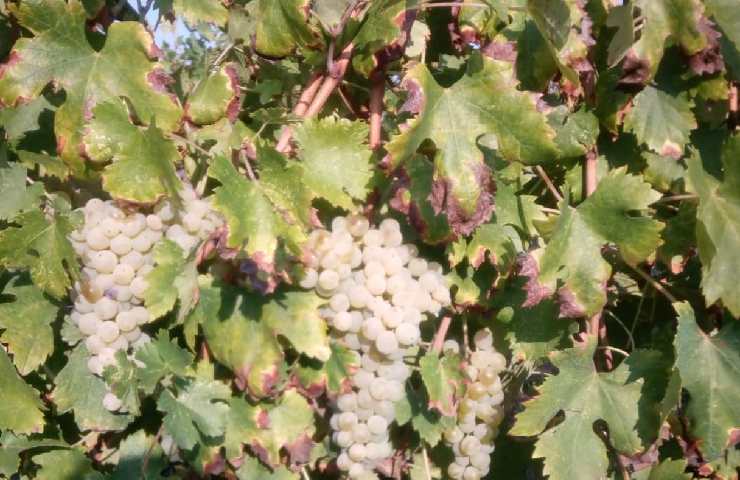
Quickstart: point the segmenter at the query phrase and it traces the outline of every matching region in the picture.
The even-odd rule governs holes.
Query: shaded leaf
[[[740,376],[740,325],[736,322],[729,322],[715,335],[709,336],[702,331],[696,322],[693,310],[687,302],[673,304],[678,316],[678,330],[675,338],[676,362],[681,377],[682,387],[687,390],[690,396],[686,410],[692,434],[699,440],[699,446],[708,459],[717,458],[726,447],[731,430],[740,427],[740,407],[736,400],[740,394],[737,380]]]
[[[0,303],[0,329],[5,329],[0,336],[0,341],[8,345],[8,352],[13,355],[13,361],[21,375],[26,375],[38,368],[54,350],[54,333],[50,324],[55,320],[59,309],[37,288],[33,285],[24,284],[21,277],[17,277],[3,290],[3,295],[12,295],[16,298],[14,302]]]
[[[154,268],[147,274],[146,279],[148,286],[144,293],[145,304],[152,318],[157,318],[167,313],[178,303],[178,320],[183,321],[185,317],[194,307],[198,300],[198,274],[195,259],[190,258],[174,241],[164,239],[155,245],[153,252]]]
[[[40,468],[35,477],[40,480],[103,480],[103,475],[92,468],[92,463],[88,457],[81,451],[77,449],[66,449],[62,450],[55,450],[39,454],[33,457],[33,462],[39,465]]]
[[[0,391],[2,391],[2,402],[0,402],[0,429],[11,430],[17,434],[23,434],[40,433],[44,427],[43,405],[36,390],[24,382],[17,372],[4,350],[0,347]]]

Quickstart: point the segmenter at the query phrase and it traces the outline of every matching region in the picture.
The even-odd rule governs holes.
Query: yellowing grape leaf
[[[696,322],[693,310],[687,302],[673,304],[678,316],[678,330],[674,341],[676,350],[676,363],[680,374],[682,387],[688,391],[690,397],[685,407],[692,435],[698,439],[699,447],[707,459],[714,459],[720,456],[727,445],[731,430],[740,428],[740,405],[737,401],[740,390],[737,380],[740,376],[740,324],[730,321],[715,335],[710,336],[703,332]]]
[[[194,307],[198,300],[198,274],[195,259],[188,256],[177,244],[170,240],[164,239],[156,244],[153,251],[155,266],[146,277],[148,286],[144,294],[145,303],[150,314],[153,318],[157,318],[169,312],[178,302],[178,321],[183,321],[185,317]]]
[[[601,310],[606,301],[606,283],[611,274],[611,266],[602,258],[601,249],[606,242],[616,244],[623,259],[633,265],[645,259],[654,252],[660,244],[660,232],[664,225],[648,216],[637,216],[634,212],[643,212],[660,197],[641,177],[627,174],[623,167],[612,171],[602,179],[594,193],[576,208],[561,204],[561,212],[553,234],[545,248],[534,251],[531,257],[524,260],[521,273],[531,279],[525,287],[528,293],[525,306],[534,305],[557,291],[561,305],[561,315],[567,317],[589,316]]]
[[[240,399],[232,399],[232,405],[239,410],[236,415],[232,414],[231,422],[232,430],[227,432],[227,456],[231,457],[240,451],[239,443],[247,443],[257,456],[268,465],[277,467],[280,463],[280,453],[283,447],[288,454],[292,463],[307,463],[313,444],[312,437],[316,430],[313,410],[308,402],[295,389],[285,390],[280,400],[275,405],[261,404],[253,407]]]
[[[213,285],[202,278],[200,302],[193,313],[201,325],[210,350],[219,362],[234,371],[240,388],[247,389],[256,396],[265,396],[271,393],[279,379],[283,356],[281,348],[271,329],[264,323],[259,321],[261,300],[256,296],[248,295],[234,287]]]
[[[15,44],[0,76],[0,103],[15,104],[36,98],[49,83],[53,82],[65,91],[66,99],[55,113],[55,133],[61,157],[78,173],[86,172],[79,151],[83,124],[89,117],[92,107],[103,101],[122,96],[130,101],[139,119],[147,123],[155,118],[160,128],[171,130],[178,128],[182,112],[177,102],[164,89],[168,79],[159,65],[153,60],[157,49],[150,34],[140,22],[113,22],[108,30],[103,47],[98,51],[87,41],[85,11],[78,1],[68,2],[61,0],[29,0],[14,9],[14,14],[21,25],[33,33],[33,37],[21,38]]]
[[[444,211],[454,231],[460,234],[469,234],[478,225],[488,220],[492,211],[491,175],[478,144],[479,137],[489,134],[495,135],[499,153],[505,160],[522,162],[528,164],[545,163],[555,158],[558,153],[554,142],[555,132],[547,123],[545,116],[537,111],[533,98],[519,90],[510,64],[475,55],[470,59],[464,76],[449,88],[440,86],[423,63],[408,71],[403,84],[410,94],[403,109],[418,115],[407,124],[403,132],[393,137],[386,147],[393,167],[400,165],[413,156],[425,140],[431,140],[436,147],[434,185],[432,189],[432,203],[438,211]]]
[[[2,402],[0,402],[0,429],[13,431],[18,434],[40,433],[44,427],[43,405],[36,390],[24,382],[17,372],[4,350],[0,347],[0,391],[2,391]]]
[[[354,200],[364,200],[368,192],[368,184],[372,176],[371,151],[365,142],[368,134],[368,127],[364,122],[342,119],[338,120],[333,117],[327,117],[320,120],[308,120],[295,129],[294,136],[300,147],[299,156],[302,162],[305,184],[318,196],[324,198],[333,204],[348,210],[352,209]]]
[[[305,354],[323,361],[327,361],[332,353],[330,348],[326,322],[319,314],[319,307],[327,302],[313,292],[288,292],[283,296],[278,296],[263,307],[261,321],[266,323],[277,334],[286,338],[298,352]]]
[[[722,183],[704,170],[700,159],[696,157],[689,159],[688,164],[689,181],[700,199],[697,211],[697,223],[696,234],[702,266],[702,287],[707,303],[713,303],[720,299],[735,317],[740,317],[740,298],[738,294],[737,273],[740,268],[740,136],[735,134],[723,148],[722,157],[724,168],[724,179]]]
[[[15,300],[11,302],[0,303],[0,329],[4,330],[0,336],[0,341],[8,346],[8,352],[13,355],[13,361],[21,375],[26,375],[41,366],[54,349],[54,333],[50,324],[56,319],[59,308],[55,305],[35,286],[26,282],[20,277],[15,277],[3,292],[3,296],[8,295],[14,296]]]
[[[220,156],[213,161],[207,174],[220,182],[221,186],[216,188],[213,196],[215,208],[224,215],[228,228],[228,236],[227,245],[231,248],[243,248],[257,263],[267,270],[271,270],[279,240],[284,241],[291,250],[298,253],[298,247],[305,235],[302,226],[297,219],[303,219],[310,207],[310,200],[302,195],[303,189],[290,190],[301,178],[294,175],[299,172],[291,161],[286,161],[274,150],[260,148],[257,163],[265,163],[259,171],[262,175],[258,181],[250,181],[237,171],[233,164],[227,158]],[[301,203],[290,204],[291,200],[300,198]]]
[[[211,124],[226,116],[232,122],[236,120],[241,105],[238,74],[235,64],[227,64],[221,66],[215,71],[206,76],[195,88],[188,98],[185,107],[187,117],[198,125]]]
[[[176,13],[182,16],[189,25],[195,27],[202,23],[211,23],[220,26],[224,26],[228,17],[228,12],[223,3],[219,0],[199,0],[195,1],[181,0],[173,0],[173,7]]]
[[[87,125],[82,141],[86,156],[97,162],[113,161],[103,170],[103,188],[115,198],[138,203],[153,203],[164,195],[177,200],[177,193],[182,188],[174,167],[180,160],[180,156],[174,144],[164,136],[162,130],[152,125],[145,129],[141,129],[130,122],[125,104],[118,99],[98,104],[93,111],[94,118]]]
[[[317,30],[310,25],[307,17],[308,11],[306,0],[257,0],[246,5],[247,14],[254,19],[254,47],[260,54],[272,57],[280,57],[288,55],[297,47],[314,47],[321,46],[323,42]]]
[[[69,204],[59,196],[53,196],[48,207],[48,214],[35,210],[20,214],[14,218],[11,225],[0,232],[0,265],[12,269],[29,269],[35,285],[57,298],[63,297],[71,286],[70,277],[76,279],[79,274],[79,268],[76,255],[67,237],[77,227],[78,216],[70,211]]]

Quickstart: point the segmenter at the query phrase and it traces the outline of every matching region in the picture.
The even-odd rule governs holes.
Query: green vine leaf
[[[92,468],[92,463],[88,457],[79,449],[61,449],[34,455],[33,462],[40,466],[40,468],[35,478],[42,480],[103,480],[104,476]]]
[[[585,343],[564,351],[553,352],[549,358],[559,371],[557,375],[548,377],[539,389],[540,395],[524,403],[525,410],[517,416],[516,422],[510,434],[518,436],[539,436],[534,453],[534,458],[544,458],[545,463],[544,472],[551,480],[570,479],[592,479],[604,476],[609,463],[604,442],[594,430],[594,422],[601,421],[607,422],[610,442],[618,451],[628,455],[641,451],[645,446],[635,428],[647,421],[651,425],[657,407],[644,404],[650,399],[645,399],[641,393],[648,384],[657,380],[634,373],[633,368],[624,363],[609,373],[598,373],[593,363],[593,357],[597,344],[595,337],[590,336]],[[548,429],[548,425],[561,411],[564,416],[563,420]]]
[[[645,144],[652,150],[662,155],[680,158],[689,140],[690,131],[696,128],[697,124],[691,109],[691,104],[685,95],[673,96],[652,86],[648,86],[635,97],[632,109],[625,116],[624,125],[626,130],[634,133],[640,142]]]
[[[731,430],[740,427],[740,407],[735,400],[740,393],[738,385],[734,380],[740,375],[740,325],[736,322],[729,322],[716,335],[710,336],[704,333],[697,324],[693,310],[687,302],[673,304],[678,316],[678,330],[675,338],[676,362],[681,378],[682,387],[689,392],[690,398],[686,407],[692,433],[698,439],[701,450],[710,460],[720,456],[726,447]]]
[[[221,382],[196,379],[181,382],[178,386],[179,393],[175,396],[168,390],[163,391],[157,403],[157,409],[165,414],[163,424],[165,431],[172,436],[176,444],[182,449],[191,450],[201,441],[201,435],[208,437],[218,437],[224,435],[229,408],[228,401],[231,395],[230,388]]]
[[[320,47],[323,43],[317,31],[309,24],[305,7],[305,0],[257,0],[246,5],[247,14],[253,18],[254,38],[254,47],[260,54],[272,57],[282,57],[288,55],[297,47],[304,48]]]
[[[700,200],[696,215],[697,223],[696,234],[702,265],[702,289],[708,303],[713,303],[720,299],[735,317],[740,317],[740,298],[737,294],[737,283],[734,273],[740,266],[740,257],[737,253],[740,246],[740,161],[738,160],[740,152],[740,136],[734,135],[723,148],[722,159],[724,166],[724,181],[720,182],[704,170],[700,159],[695,157],[689,160],[688,176],[694,190],[699,196]]]
[[[684,473],[688,463],[683,459],[679,459],[677,460],[666,460],[656,465],[640,471],[636,472],[633,478],[636,480],[690,480],[694,476]]]
[[[17,41],[11,54],[13,61],[5,65],[0,80],[0,103],[14,104],[36,98],[49,83],[54,82],[66,92],[66,99],[55,114],[55,133],[61,156],[77,173],[85,173],[84,162],[79,153],[82,129],[86,118],[94,105],[116,97],[125,97],[129,99],[138,117],[144,122],[149,122],[154,116],[160,128],[170,131],[179,127],[181,108],[162,88],[164,80],[162,67],[152,59],[156,50],[152,37],[140,22],[115,22],[109,27],[102,50],[96,51],[86,38],[85,12],[80,2],[49,1],[33,0],[24,2],[13,11],[19,23],[35,35],[31,38],[22,38]]]
[[[545,248],[537,250],[523,263],[522,274],[531,279],[525,287],[528,294],[524,306],[536,305],[541,300],[557,291],[561,305],[560,315],[567,317],[590,316],[601,310],[606,301],[605,285],[611,274],[611,266],[602,258],[601,249],[606,242],[616,244],[623,259],[633,265],[645,259],[655,251],[660,244],[660,232],[664,225],[648,216],[635,216],[634,212],[644,211],[660,197],[641,177],[627,174],[625,169],[615,169],[603,178],[594,193],[575,209],[563,204],[554,232]]]
[[[433,352],[428,352],[419,360],[420,371],[428,396],[428,406],[438,411],[444,416],[454,416],[456,412],[456,400],[464,389],[461,367],[461,359],[458,355],[448,354],[441,357]]]
[[[51,396],[57,408],[60,413],[73,412],[75,422],[81,430],[105,431],[107,430],[114,431],[123,430],[133,418],[129,415],[112,413],[103,406],[102,399],[108,390],[104,381],[89,371],[87,364],[90,354],[84,345],[79,345],[70,353],[67,363],[54,380],[55,387]]]
[[[25,167],[17,163],[6,163],[0,161],[0,189],[3,193],[3,201],[0,205],[0,220],[12,220],[17,214],[30,211],[37,208],[43,195],[43,186],[40,184],[26,185],[27,181],[27,171]]]
[[[73,247],[67,237],[77,226],[78,216],[71,212],[69,204],[59,196],[51,199],[51,211],[48,215],[40,211],[35,210],[20,214],[13,219],[13,226],[0,231],[0,265],[10,269],[29,269],[35,285],[56,298],[62,298],[71,286],[70,277],[75,280],[79,275],[79,267]]]
[[[220,26],[224,26],[228,17],[228,12],[221,0],[199,0],[195,2],[184,0],[173,0],[173,7],[176,13],[181,14],[185,21],[194,28],[200,24],[206,24],[211,23]]]
[[[299,156],[302,162],[304,174],[303,180],[316,196],[324,198],[334,205],[349,210],[353,209],[353,200],[364,200],[368,192],[368,184],[372,176],[371,151],[365,143],[368,133],[368,126],[363,122],[351,122],[345,119],[336,120],[333,116],[318,120],[308,120],[295,129],[294,136],[300,147]]]
[[[328,361],[332,354],[329,344],[326,321],[319,314],[319,307],[325,304],[326,300],[311,292],[287,292],[284,297],[278,297],[271,301],[263,307],[261,321],[265,323],[278,335],[285,337],[294,347],[299,352],[323,361]]]
[[[56,319],[59,308],[46,297],[41,290],[31,284],[27,284],[22,277],[15,277],[3,291],[3,295],[11,295],[15,297],[15,302],[0,303],[0,329],[5,329],[0,336],[0,341],[8,345],[8,353],[13,354],[13,361],[21,375],[26,375],[40,367],[54,351],[54,332],[51,326],[52,322]]]
[[[0,388],[3,393],[3,400],[0,404],[0,428],[4,430],[10,430],[18,434],[40,433],[44,428],[43,404],[37,391],[32,387],[24,382],[17,372],[4,350],[0,347]]]

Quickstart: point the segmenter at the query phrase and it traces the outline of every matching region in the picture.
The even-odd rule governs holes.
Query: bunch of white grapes
[[[504,416],[503,404],[504,396],[499,375],[506,367],[506,358],[494,349],[492,334],[487,328],[477,331],[474,337],[475,350],[470,354],[470,361],[464,370],[465,376],[469,383],[465,396],[459,404],[458,424],[444,433],[445,442],[451,446],[456,460],[448,466],[448,475],[455,480],[479,480],[489,472],[491,455],[494,450],[493,442],[498,433],[498,427]],[[453,341],[447,341],[444,347],[459,351],[459,346]]]
[[[84,337],[85,344],[91,355],[87,365],[94,374],[101,375],[106,366],[114,364],[116,351],[128,351],[130,347],[136,348],[151,339],[140,327],[153,320],[143,301],[144,293],[148,287],[146,277],[153,267],[152,247],[163,237],[172,240],[188,252],[217,228],[220,221],[207,201],[198,198],[192,187],[185,185],[181,193],[181,209],[176,209],[171,201],[158,202],[151,215],[122,209],[113,202],[96,199],[89,200],[83,209],[84,225],[69,236],[82,265],[82,280],[75,285],[74,304],[70,317]],[[121,401],[110,392],[102,399],[106,408],[114,412],[121,408]]]
[[[450,304],[450,294],[440,265],[420,259],[415,245],[404,244],[399,224],[393,219],[385,219],[376,230],[369,227],[369,221],[362,216],[336,217],[331,223],[331,231],[320,230],[312,232],[308,242],[309,255],[306,274],[301,283],[302,287],[315,290],[328,300],[328,307],[320,312],[331,326],[334,338],[357,353],[360,367],[351,377],[353,391],[339,396],[336,402],[336,410],[330,421],[333,441],[341,450],[336,464],[352,478],[377,478],[374,469],[380,462],[392,456],[393,449],[389,439],[389,427],[395,416],[395,403],[405,397],[405,383],[411,372],[403,360],[404,352],[420,343],[420,324],[427,315],[437,315],[442,307]]]

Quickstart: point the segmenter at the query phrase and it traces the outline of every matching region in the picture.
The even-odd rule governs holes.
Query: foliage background
[[[373,219],[394,215],[426,256],[444,263],[455,298],[451,337],[489,325],[511,360],[506,427],[498,437],[491,478],[618,479],[737,478],[740,381],[740,138],[737,133],[740,62],[740,6],[736,0],[637,0],[623,4],[604,0],[466,0],[461,2],[316,0],[155,0],[134,4],[110,0],[0,0],[0,182],[3,198],[0,207],[0,343],[0,476],[41,479],[198,477],[255,478],[335,477],[327,435],[327,399],[337,393],[350,366],[344,349],[331,343],[316,309],[322,300],[293,286],[300,273],[301,244],[311,229],[342,211],[362,211]],[[146,205],[175,192],[178,173],[214,199],[229,225],[213,256],[201,265],[188,258],[162,268],[148,305],[160,313],[157,340],[139,352],[148,367],[141,368],[124,358],[104,378],[129,408],[130,414],[111,414],[100,405],[105,381],[88,373],[80,337],[65,316],[78,267],[66,235],[80,222],[72,210],[94,195]],[[445,417],[425,408],[429,380],[439,375],[422,369],[399,412],[397,466],[410,478],[439,478],[450,458],[439,440]],[[158,49],[144,20],[159,35],[177,21],[176,42]],[[156,441],[164,432],[175,438],[181,458],[166,458]],[[312,85],[321,87],[305,113],[300,99]],[[271,427],[262,429],[256,420],[268,415]],[[319,352],[328,347],[333,354],[323,363]]]

